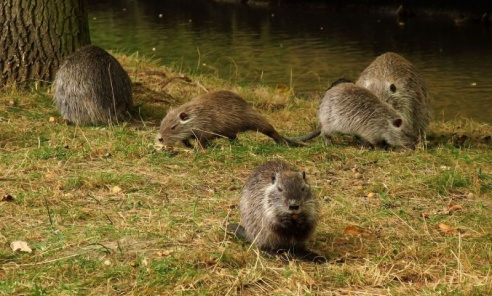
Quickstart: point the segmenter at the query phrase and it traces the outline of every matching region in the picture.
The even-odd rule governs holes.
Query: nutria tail
[[[282,136],[282,141],[278,143],[287,145],[293,147],[303,147],[307,145],[305,144],[300,142],[293,139],[287,138]]]
[[[320,135],[321,133],[321,125],[317,125],[319,126],[313,131],[306,135],[288,139],[291,141],[298,142],[303,142],[308,141]]]
[[[268,129],[263,131],[264,134],[270,137],[277,143],[282,145],[286,145],[294,147],[300,147],[305,146],[304,144],[294,140],[285,137],[281,135],[270,125],[271,128]]]

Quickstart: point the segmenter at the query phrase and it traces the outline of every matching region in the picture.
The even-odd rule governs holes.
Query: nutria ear
[[[276,172],[272,173],[271,180],[272,178],[272,184],[275,184],[276,178],[276,173],[274,173]]]
[[[402,119],[399,118],[393,121],[393,126],[397,128],[400,128],[401,127],[403,122]]]
[[[395,85],[393,84],[391,84],[390,87],[390,91],[393,93],[395,93],[397,89]]]
[[[189,119],[189,115],[185,112],[183,112],[179,114],[179,117],[181,121],[185,121]]]

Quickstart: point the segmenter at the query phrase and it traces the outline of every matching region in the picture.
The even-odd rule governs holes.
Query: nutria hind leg
[[[196,138],[198,139],[198,143],[200,147],[198,148],[204,149],[208,148],[208,147],[210,144],[210,139],[208,138]]]
[[[331,135],[327,134],[324,134],[324,145],[327,146],[332,145],[333,143]]]
[[[354,135],[353,137],[352,146],[362,147],[363,148],[372,150],[376,148],[384,148],[386,144],[384,143],[387,143],[383,140],[375,145],[368,141],[357,135]]]
[[[189,138],[187,139],[182,140],[182,143],[188,148],[193,148],[193,146],[190,142],[190,139]]]
[[[239,141],[238,140],[237,133],[236,135],[230,136],[227,137],[230,143],[234,143]]]
[[[387,150],[391,150],[392,147],[384,140],[382,140],[374,144],[370,144],[372,147],[372,149],[378,149]]]

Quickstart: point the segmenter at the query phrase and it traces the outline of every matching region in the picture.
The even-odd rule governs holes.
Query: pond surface
[[[452,17],[434,17],[424,16],[409,18],[404,26],[398,23],[393,11],[333,10],[272,9],[268,8],[259,9],[200,0],[175,0],[159,1],[127,0],[99,1],[91,0],[89,4],[89,16],[92,43],[107,49],[131,54],[135,52],[159,60],[164,65],[188,71],[208,72],[239,84],[259,83],[275,87],[280,84],[291,85],[296,92],[323,91],[333,81],[341,77],[356,79],[362,70],[378,55],[388,51],[396,52],[408,59],[420,70],[430,89],[436,119],[470,118],[480,122],[492,123],[492,25],[486,26],[473,22],[463,25],[456,25]]]

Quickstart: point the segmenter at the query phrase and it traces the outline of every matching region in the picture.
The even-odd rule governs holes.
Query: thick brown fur
[[[257,168],[250,176],[241,193],[240,203],[241,223],[244,233],[240,233],[260,249],[270,251],[295,248],[303,251],[308,240],[313,234],[318,221],[319,211],[319,205],[308,184],[304,173],[292,170],[288,164],[280,160],[266,162]]]
[[[366,88],[373,92],[379,99],[389,104],[402,115],[402,117],[408,124],[408,128],[412,129],[413,133],[423,135],[432,118],[432,114],[428,92],[428,88],[420,73],[409,61],[396,53],[388,52],[377,57],[361,74],[356,84]]]
[[[56,75],[53,85],[54,91],[54,102],[64,119],[79,125],[94,124],[106,124],[130,118],[129,113],[132,106],[132,90],[131,81],[128,75],[117,60],[103,49],[92,45],[81,48],[66,58]]]
[[[181,142],[187,146],[191,147],[189,140],[193,138],[197,139],[202,147],[207,147],[210,141],[215,138],[224,137],[232,140],[237,138],[237,133],[250,130],[257,131],[268,136],[278,143],[296,146],[300,145],[281,136],[267,120],[250,106],[244,99],[235,93],[223,90],[204,94],[197,97],[187,103],[169,111],[161,123],[160,130],[157,137],[160,142],[167,145],[172,145],[177,142]]]

